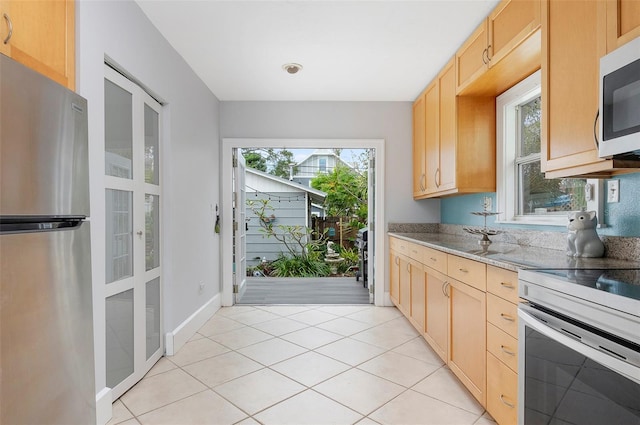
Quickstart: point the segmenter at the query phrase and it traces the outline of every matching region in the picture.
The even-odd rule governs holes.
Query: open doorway
[[[234,243],[234,237],[241,241],[242,235],[238,239],[238,231],[234,231],[234,211],[240,211],[233,205],[244,205],[233,197],[234,180],[238,182],[237,170],[233,167],[234,162],[233,153],[241,148],[307,149],[311,151],[320,147],[367,150],[372,153],[369,163],[369,214],[367,218],[368,244],[367,284],[372,294],[372,302],[377,305],[384,305],[384,275],[385,271],[384,252],[384,240],[375,241],[375,228],[384,229],[384,212],[380,204],[384,175],[384,141],[380,139],[333,139],[329,140],[319,139],[222,139],[222,208],[221,212],[222,274],[222,305],[231,305],[235,303],[234,283],[238,280],[242,284],[244,270],[238,270],[239,263],[235,259],[250,258],[245,251],[240,250],[233,254],[231,247]],[[235,225],[241,232],[247,228],[244,222]],[[242,286],[236,286],[237,293],[243,290]],[[258,193],[246,195],[258,197]],[[326,303],[319,298],[318,303]],[[379,283],[379,291],[375,288]]]

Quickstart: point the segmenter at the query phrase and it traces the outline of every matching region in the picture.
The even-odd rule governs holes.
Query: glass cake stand
[[[471,212],[472,215],[481,216],[484,218],[484,227],[474,227],[464,226],[463,230],[471,234],[478,235],[482,235],[482,238],[478,242],[482,249],[483,253],[487,252],[492,242],[489,238],[489,236],[494,236],[503,232],[500,230],[489,228],[487,227],[486,222],[488,216],[494,216],[500,214],[499,212],[485,211],[481,211],[477,212]]]

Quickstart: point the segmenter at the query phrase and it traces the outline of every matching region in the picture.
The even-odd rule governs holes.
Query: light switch
[[[619,202],[619,180],[610,180],[608,181],[607,182],[607,202],[610,203],[615,203]]]

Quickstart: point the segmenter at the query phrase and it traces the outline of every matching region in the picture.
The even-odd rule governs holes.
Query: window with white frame
[[[515,222],[525,224],[566,225],[567,212],[597,208],[597,193],[598,183],[582,178],[574,179],[570,178],[546,179],[541,169],[541,93],[540,70],[496,98],[497,134],[497,210],[503,213],[495,221],[503,223]]]

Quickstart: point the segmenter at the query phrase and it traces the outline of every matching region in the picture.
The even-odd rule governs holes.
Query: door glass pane
[[[145,104],[144,120],[145,136],[145,183],[159,184],[159,117],[157,112],[147,105]]]
[[[159,266],[160,253],[159,234],[159,196],[155,195],[146,194],[145,199],[145,246],[146,268],[147,271]]]
[[[107,386],[113,388],[134,372],[134,342],[133,319],[133,288],[124,292],[106,298],[106,370]]]
[[[133,199],[132,192],[110,189],[106,189],[106,283],[110,283],[133,275],[133,246],[132,215]]]
[[[105,173],[107,175],[130,179],[132,178],[132,142],[133,138],[132,107],[132,95],[128,92],[106,79],[105,80]]]
[[[146,358],[149,359],[160,347],[160,278],[156,278],[146,283],[146,314],[145,318],[146,324]]]

